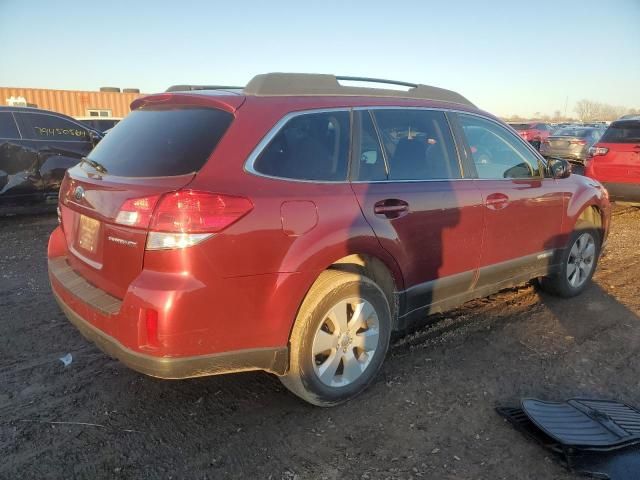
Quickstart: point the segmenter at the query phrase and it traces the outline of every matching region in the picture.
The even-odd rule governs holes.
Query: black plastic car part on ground
[[[554,453],[558,461],[569,470],[596,478],[615,480],[636,480],[640,471],[640,411],[623,403],[612,401],[575,399],[564,402],[548,402],[532,399],[526,399],[521,402],[521,407],[497,407],[498,413],[505,418],[517,429]]]
[[[100,135],[70,117],[53,112],[34,108],[14,107],[0,107],[0,213],[13,213],[13,207],[23,208],[28,205],[56,204],[59,187],[67,169],[77,164],[83,156],[87,155]]]

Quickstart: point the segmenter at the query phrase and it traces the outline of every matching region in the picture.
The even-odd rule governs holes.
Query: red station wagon
[[[585,175],[598,180],[604,184],[613,200],[625,201],[635,203],[640,203],[640,116],[615,121],[611,124],[597,143],[589,149],[589,157],[585,165]]]
[[[49,275],[54,295],[67,317],[88,339],[132,368],[151,376],[174,379],[259,369],[278,375],[290,390],[313,405],[331,406],[356,396],[371,382],[385,358],[391,333],[429,315],[538,277],[543,288],[568,298],[587,288],[609,229],[610,207],[605,188],[590,179],[572,174],[565,160],[544,160],[535,149],[497,118],[480,110],[460,94],[439,88],[395,82],[410,87],[405,91],[346,86],[338,82],[354,78],[304,74],[269,74],[256,76],[244,89],[201,87],[146,96],[133,101],[132,112],[109,133],[82,163],[68,171],[60,192],[59,225],[52,234],[48,246]]]

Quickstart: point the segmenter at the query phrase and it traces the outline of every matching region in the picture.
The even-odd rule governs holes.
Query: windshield
[[[621,122],[613,122],[605,132],[600,141],[604,143],[640,143],[640,121],[625,121]]]
[[[113,128],[88,155],[88,159],[98,163],[106,169],[108,173],[117,176],[140,177],[177,176],[198,171],[205,163],[233,119],[230,113],[212,108],[162,107],[135,110]]]

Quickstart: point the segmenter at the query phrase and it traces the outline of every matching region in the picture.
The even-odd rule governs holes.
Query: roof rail
[[[235,86],[213,85],[173,85],[168,88],[166,92],[194,91],[201,90],[232,90],[234,89],[241,90],[245,87],[239,86]]]
[[[363,77],[338,76],[327,74],[286,73],[269,73],[255,76],[244,88],[243,92],[248,95],[263,96],[360,96],[393,97],[427,99],[466,105],[476,107],[468,99],[453,91],[431,86],[406,82]],[[346,86],[340,85],[339,80],[366,82],[405,86],[410,88],[405,91],[380,88],[373,88]]]

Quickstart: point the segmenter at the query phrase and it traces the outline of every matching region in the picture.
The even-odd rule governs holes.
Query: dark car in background
[[[599,181],[604,184],[613,200],[636,203],[640,203],[640,116],[629,115],[612,123],[599,141],[589,151],[589,157],[585,166],[585,174]]]
[[[535,148],[539,150],[542,142],[549,136],[553,128],[548,124],[540,122],[529,122],[527,123],[510,123],[509,125],[516,130],[520,137],[532,144]]]
[[[120,117],[103,117],[90,116],[86,117],[75,117],[75,119],[88,126],[92,129],[102,133],[106,133],[106,131],[114,127],[121,119]]]
[[[11,211],[15,206],[49,203],[53,205],[57,203],[58,191],[66,170],[80,162],[83,157],[88,154],[101,137],[99,133],[78,122],[70,117],[50,111],[26,107],[0,107],[0,211],[5,214],[7,210]]]
[[[563,158],[575,163],[584,164],[588,156],[589,148],[599,140],[603,133],[602,127],[565,127],[556,131],[541,143],[540,152],[544,157],[556,157]]]

